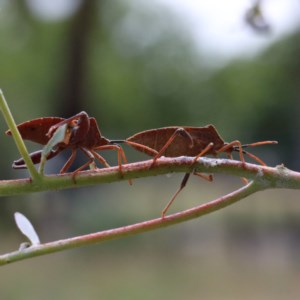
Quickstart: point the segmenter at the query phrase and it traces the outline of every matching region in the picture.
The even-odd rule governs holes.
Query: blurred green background
[[[165,3],[142,1],[93,0],[61,1],[45,1],[0,0],[0,84],[17,123],[43,116],[55,116],[68,117],[84,110],[97,119],[103,135],[111,139],[124,138],[142,130],[173,125],[203,126],[212,122],[226,141],[238,139],[244,143],[262,140],[279,140],[279,145],[253,149],[268,165],[284,164],[291,169],[299,170],[300,88],[300,27],[296,27],[288,33],[274,39],[277,23],[269,24],[264,0],[258,7],[262,12],[247,18],[241,26],[243,34],[250,39],[264,40],[265,47],[251,55],[241,53],[230,60],[197,46],[187,26],[188,22]],[[299,191],[266,191],[250,197],[239,204],[200,219],[167,229],[108,243],[41,257],[0,268],[0,299],[190,299],[296,299],[300,293],[300,215]],[[20,211],[32,221],[44,242],[88,233],[133,223],[158,216],[180,183],[182,175],[135,180],[133,187],[124,182],[74,190],[42,193],[1,199],[0,253],[5,253],[16,249],[24,239],[14,225],[13,212]],[[177,211],[215,198],[241,186],[241,179],[218,176],[212,184],[193,177],[170,211]],[[1,179],[26,177],[28,172],[11,170],[11,162],[19,156],[12,139],[5,136],[6,124],[0,117],[1,141]],[[47,163],[47,173],[55,173],[62,166],[69,152]],[[125,147],[129,160],[148,159]],[[116,164],[116,153],[103,153],[112,164]],[[29,150],[41,149],[39,145],[27,143]],[[213,12],[209,17],[215,22],[221,22]],[[203,29],[192,23],[193,31]],[[243,14],[234,17],[244,20]]]

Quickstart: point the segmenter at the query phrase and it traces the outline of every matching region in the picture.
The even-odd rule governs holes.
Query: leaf
[[[40,241],[38,236],[34,228],[29,220],[22,214],[18,212],[17,211],[14,215],[17,226],[22,233],[28,238],[32,245],[36,245],[40,244]]]

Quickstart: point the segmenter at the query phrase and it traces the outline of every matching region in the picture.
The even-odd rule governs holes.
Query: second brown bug
[[[277,141],[264,141],[248,144],[241,144],[241,142],[237,140],[228,143],[223,140],[213,125],[208,125],[203,127],[173,126],[143,131],[133,135],[125,140],[116,140],[110,142],[121,143],[125,143],[137,150],[153,157],[153,161],[152,166],[155,165],[157,159],[162,156],[170,157],[187,156],[191,156],[195,157],[192,164],[196,163],[198,158],[207,155],[217,156],[221,153],[225,153],[228,157],[232,159],[232,152],[238,152],[242,162],[245,162],[244,155],[247,155],[262,165],[266,164],[258,157],[245,150],[246,147],[252,147],[270,144],[277,144]],[[190,173],[186,173],[179,188],[165,207],[162,212],[162,217],[165,216],[169,208],[174,201],[176,197],[186,185],[190,176]],[[200,176],[205,179],[212,181],[213,179],[212,174],[208,176],[194,171],[193,174]]]

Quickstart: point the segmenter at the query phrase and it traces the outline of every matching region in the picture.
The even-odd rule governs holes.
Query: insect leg
[[[266,163],[260,159],[260,158],[255,155],[244,150],[243,149],[243,153],[250,157],[254,160],[258,162],[260,164],[264,166],[266,166]]]
[[[159,152],[149,147],[142,144],[141,144],[134,142],[126,140],[125,143],[134,147],[135,147],[146,150],[150,153],[151,153],[152,156],[156,156],[158,153]]]
[[[118,154],[118,161],[119,171],[122,177],[123,177],[122,162],[123,160],[126,165],[128,162],[126,156],[122,147],[116,144],[111,144],[113,145],[105,145],[97,147],[93,150],[117,150]],[[132,185],[132,180],[130,179],[128,179],[129,184]],[[94,154],[94,151],[93,152]]]
[[[217,149],[217,153],[226,152],[238,151],[239,153],[241,162],[245,163],[245,160],[243,154],[243,150],[241,142],[237,140],[236,140],[227,144],[226,144],[218,150]],[[235,147],[236,149],[236,150],[234,149]]]
[[[98,161],[106,167],[109,168],[110,166],[104,158],[99,154],[95,151],[94,150],[90,150],[90,151]]]
[[[196,163],[198,159],[199,158],[205,155],[205,154],[215,145],[211,142],[195,157],[192,163],[192,165]]]
[[[172,135],[166,143],[154,157],[153,160],[151,167],[153,167],[154,166],[157,159],[163,155],[163,154],[170,145],[178,135],[180,135],[185,136],[189,138],[191,143],[190,146],[191,147],[193,147],[193,140],[190,134],[183,128],[178,128]]]
[[[168,210],[174,201],[177,196],[186,185],[190,176],[190,173],[186,173],[183,179],[179,188],[168,203],[167,204],[163,210],[162,213],[162,218],[164,218]]]
[[[191,173],[186,173],[183,179],[179,188],[176,192],[163,210],[162,213],[162,218],[164,218],[167,211],[174,201],[177,196],[182,190],[186,185],[190,176]],[[206,154],[214,145],[213,143],[209,143],[194,159],[192,163],[192,165],[195,164],[198,158]],[[211,175],[206,176],[206,175],[193,171],[193,174],[198,176],[209,181],[211,181],[213,180],[213,176]]]
[[[275,141],[260,141],[262,142],[257,142],[249,144],[246,144],[242,145],[242,148],[249,147],[254,147],[269,144],[276,144],[279,142]],[[253,154],[248,152],[243,149],[243,153],[250,157],[254,160],[258,162],[260,164],[264,166],[266,166],[266,162],[265,164],[260,158]],[[233,149],[234,151],[238,151],[238,149],[234,147]]]
[[[60,171],[60,174],[66,173],[67,171],[73,163],[75,159],[77,151],[76,148],[74,148],[73,146],[71,155],[70,157],[64,165]]]
[[[244,178],[246,177],[241,177],[241,179],[245,185],[248,184],[248,179]],[[232,154],[227,152],[227,155],[229,159],[233,160],[234,159],[232,155]],[[238,149],[234,151],[239,151],[239,148],[235,148]],[[245,150],[243,150],[243,153],[245,153]]]
[[[197,161],[198,159],[199,158],[205,155],[205,154],[215,145],[211,142],[195,157],[192,163],[193,166]],[[208,181],[213,181],[213,176],[211,175],[207,175],[194,171],[193,170],[193,174],[202,178]]]
[[[75,178],[78,173],[82,170],[89,166],[89,165],[95,161],[95,157],[94,156],[88,149],[81,147],[80,148],[82,151],[89,159],[87,162],[77,169],[72,173],[72,178],[75,184],[76,182]],[[69,161],[71,161],[71,163],[68,167],[71,165],[75,158],[76,152],[77,151],[74,147],[74,153],[72,148],[72,154],[68,161],[65,165],[64,168]]]
[[[213,175],[210,174],[210,175],[203,174],[195,171],[194,170],[193,175],[194,175],[198,176],[203,179],[208,181],[211,182],[213,181]]]

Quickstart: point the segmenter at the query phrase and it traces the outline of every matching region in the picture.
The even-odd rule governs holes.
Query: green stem
[[[8,126],[11,131],[13,137],[19,151],[25,162],[30,173],[31,177],[33,181],[41,179],[40,178],[40,176],[35,168],[29,155],[26,147],[18,130],[15,122],[8,106],[4,96],[2,90],[0,90],[0,108],[2,112],[6,122]]]

